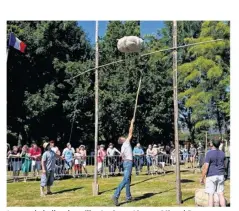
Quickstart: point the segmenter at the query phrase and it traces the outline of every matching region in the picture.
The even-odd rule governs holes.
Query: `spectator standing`
[[[190,149],[190,158],[191,168],[194,168],[195,166],[195,161],[197,153],[197,151],[195,147],[194,148],[194,144],[191,144]]]
[[[228,142],[226,139],[225,144],[225,158],[226,156],[225,163],[225,179],[230,179],[230,143],[229,139]]]
[[[32,142],[32,146],[29,150],[29,153],[32,160],[31,165],[32,163],[32,169],[34,178],[36,176],[35,172],[37,171],[37,176],[39,176],[39,174],[41,167],[41,156],[42,152],[40,146],[39,148],[35,142]]]
[[[55,146],[55,141],[53,140],[51,140],[50,143],[51,150],[55,152],[55,154],[58,150],[58,148],[59,147]]]
[[[105,146],[103,144],[101,145],[100,146],[98,150],[98,158],[97,156],[98,160],[98,173],[101,174],[102,177],[104,173],[104,169],[105,165],[104,165],[106,157],[106,151],[104,149]]]
[[[138,144],[134,147],[133,153],[135,166],[136,171],[136,175],[139,175],[140,170],[141,172],[142,167],[142,163],[144,152],[142,148],[141,147],[140,143],[136,143]]]
[[[146,153],[147,167],[148,174],[150,174],[150,167],[152,164],[152,159],[154,155],[153,153],[153,149],[152,145],[149,145],[147,150]]]
[[[205,154],[204,153],[204,148],[202,144],[201,143],[200,141],[197,149],[198,155],[198,164],[200,168],[201,169],[203,165],[204,161]]]
[[[223,151],[225,154],[225,147],[224,140],[221,140],[219,148],[219,150]]]
[[[107,147],[107,151],[108,163],[110,176],[111,175],[113,176],[115,172],[117,160],[116,154],[117,152],[119,156],[120,155],[120,151],[116,149],[112,143],[110,143],[108,149]]]
[[[52,194],[51,190],[50,189],[53,184],[54,180],[54,175],[56,163],[56,157],[60,158],[60,156],[58,155],[53,151],[51,149],[50,143],[46,142],[43,145],[43,147],[45,151],[43,154],[41,162],[42,167],[42,171],[40,187],[40,194],[41,196],[45,196],[44,189],[44,187],[47,187],[47,195]]]
[[[219,150],[220,142],[219,140],[213,140],[212,144],[213,144],[211,151],[209,151],[206,155],[205,162],[203,166],[202,176],[200,181],[202,185],[203,184],[205,183],[205,192],[209,194],[209,198],[208,205],[213,208],[214,202],[214,193],[218,193],[219,197],[219,202],[221,207],[225,207],[226,205],[224,194],[224,181],[225,167],[224,165],[225,155],[223,151]],[[206,180],[205,182],[205,178],[206,176]]]
[[[183,153],[183,159],[185,164],[189,163],[188,162],[189,152],[188,151],[188,147],[185,143],[183,150],[182,149]]]
[[[166,154],[170,155],[170,153],[171,147],[167,144],[165,148]]]
[[[79,177],[82,173],[81,158],[80,149],[78,148],[76,148],[76,153],[74,155],[74,170],[75,172],[74,177],[78,177],[79,179]]]
[[[172,145],[170,154],[171,156],[171,160],[172,166],[174,166],[176,162],[176,150],[174,146],[175,145]]]
[[[67,143],[66,147],[63,151],[62,155],[64,159],[64,164],[65,174],[69,174],[72,175],[72,168],[74,160],[74,155],[75,151],[74,148],[72,148],[70,143]],[[70,172],[71,170],[71,174]]]
[[[9,156],[7,157],[11,159],[12,168],[13,172],[13,180],[14,182],[18,182],[19,181],[19,177],[20,169],[21,168],[19,160],[20,156],[20,153],[18,152],[18,148],[17,146],[13,146],[13,150],[9,152]]]
[[[63,162],[61,156],[60,158],[61,154],[61,151],[58,149],[56,152],[57,156],[56,157],[55,174],[54,178],[56,179],[60,179],[62,177],[63,173]]]
[[[24,182],[28,181],[27,180],[28,174],[30,172],[31,168],[31,161],[30,156],[29,149],[27,145],[24,145],[22,149],[21,155],[20,155],[22,158],[22,170],[24,177]]]
[[[86,167],[87,154],[86,149],[84,145],[80,145],[79,150],[80,148],[81,163],[81,165],[85,172],[87,178],[88,175]]]
[[[158,170],[158,149],[156,144],[153,145],[152,154],[152,159],[153,173],[156,173]]]

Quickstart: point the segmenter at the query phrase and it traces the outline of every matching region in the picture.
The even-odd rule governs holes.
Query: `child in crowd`
[[[75,173],[74,171],[75,175],[73,176],[78,177],[82,174],[81,162],[81,158],[80,149],[78,148],[76,148],[76,153],[74,155],[74,160],[75,158],[74,163],[74,169]]]
[[[81,166],[84,170],[87,178],[88,174],[87,172],[86,165],[87,153],[84,145],[82,145],[79,147],[80,151],[79,151],[81,158]]]

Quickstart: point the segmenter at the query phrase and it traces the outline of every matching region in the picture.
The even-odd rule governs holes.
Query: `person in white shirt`
[[[81,165],[83,168],[85,172],[86,178],[88,175],[86,167],[86,164],[87,154],[86,150],[85,145],[80,145],[79,150],[80,148],[81,161]]]
[[[153,150],[153,149],[152,145],[149,145],[147,151],[146,152],[147,166],[148,174],[150,174],[150,167],[152,164]]]
[[[120,151],[115,148],[112,143],[110,143],[108,148],[107,151],[108,162],[109,170],[109,174],[113,176],[114,176],[115,171],[116,167],[117,160],[118,156],[117,158],[116,153],[119,155],[120,155]]]
[[[153,173],[159,172],[158,171],[158,149],[156,144],[153,145],[152,154],[152,161]]]
[[[132,172],[133,160],[133,155],[132,148],[130,142],[131,138],[132,140],[133,130],[134,118],[133,118],[130,125],[128,137],[127,138],[123,137],[120,137],[118,141],[119,144],[122,144],[121,150],[121,154],[123,162],[124,172],[124,176],[122,181],[116,189],[112,198],[113,201],[116,206],[119,206],[118,199],[123,188],[125,187],[126,189],[126,201],[128,202],[132,201],[132,197],[130,191],[131,176]]]
[[[79,148],[76,148],[76,153],[74,155],[74,173],[75,171],[74,177],[78,177],[79,178],[82,173],[81,161],[81,157],[80,150]]]

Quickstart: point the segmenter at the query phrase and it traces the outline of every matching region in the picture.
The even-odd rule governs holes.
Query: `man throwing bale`
[[[118,141],[119,144],[122,144],[121,151],[121,156],[123,161],[124,175],[122,182],[119,185],[115,191],[115,192],[112,198],[113,201],[116,206],[119,206],[118,199],[123,188],[125,187],[126,189],[126,201],[128,202],[132,201],[132,197],[130,191],[131,173],[132,173],[133,157],[132,148],[130,143],[131,137],[132,139],[133,129],[134,119],[132,119],[131,122],[129,130],[129,133],[127,138],[123,137],[120,137]]]

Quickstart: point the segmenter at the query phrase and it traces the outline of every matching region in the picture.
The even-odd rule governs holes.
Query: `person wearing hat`
[[[110,175],[114,175],[116,167],[117,158],[116,155],[117,152],[119,156],[120,155],[120,151],[116,149],[112,143],[110,143],[108,148],[107,151],[108,162],[109,170]]]
[[[200,184],[205,184],[205,192],[209,194],[209,197],[208,206],[213,207],[214,203],[214,193],[217,193],[219,196],[219,202],[221,207],[225,207],[226,205],[224,194],[224,185],[225,177],[224,179],[225,169],[224,163],[225,157],[225,155],[223,151],[219,150],[220,142],[219,140],[213,140],[212,142],[213,146],[211,150],[206,154],[205,162],[202,169],[202,176],[200,180]]]
[[[40,194],[41,196],[45,196],[44,189],[44,187],[47,187],[47,194],[52,194],[50,188],[53,184],[54,180],[54,176],[56,160],[56,157],[63,159],[52,150],[51,149],[50,143],[46,142],[43,145],[43,147],[45,151],[42,156],[41,162],[42,168],[42,172],[40,186]]]

